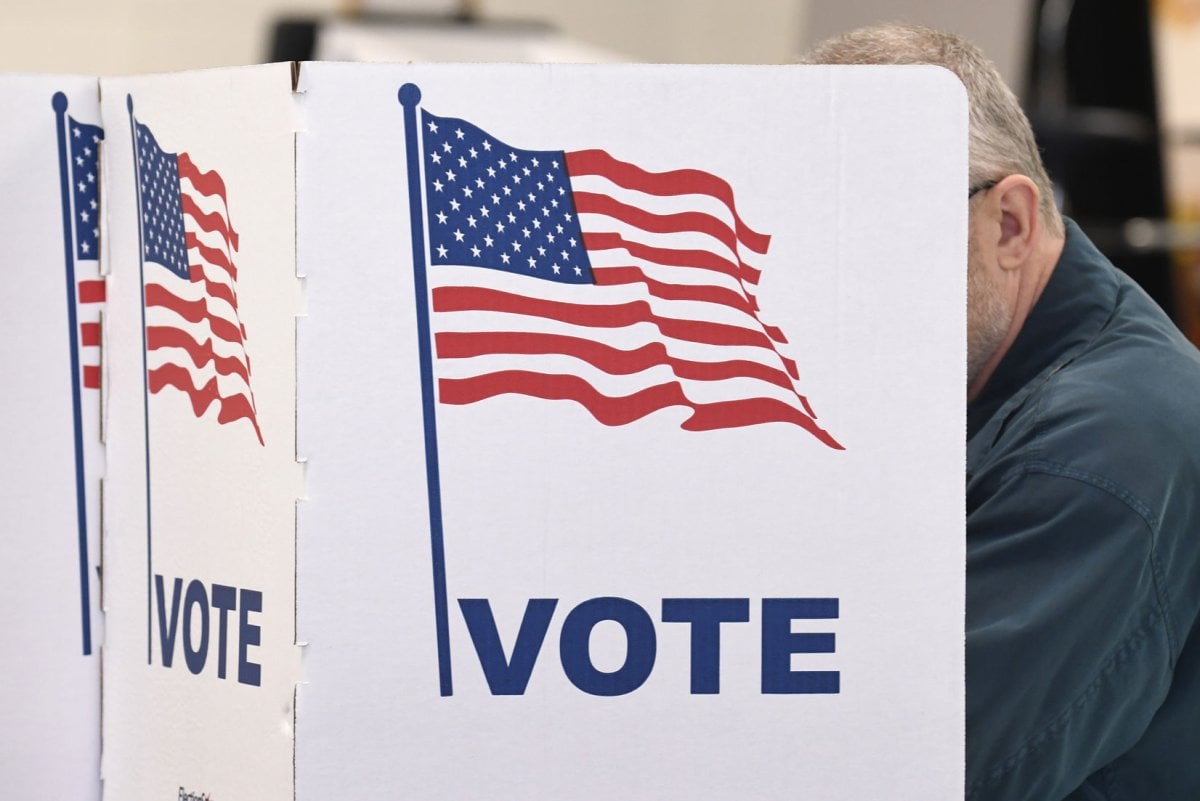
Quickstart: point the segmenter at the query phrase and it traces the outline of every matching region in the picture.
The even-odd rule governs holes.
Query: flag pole
[[[148,392],[148,358],[146,324],[144,267],[144,241],[140,173],[138,155],[136,122],[133,112],[133,97],[128,93],[126,103],[129,116],[137,201],[136,210],[139,237],[138,242],[141,325],[143,365],[142,375],[143,381],[145,461],[146,499],[146,526],[147,546],[146,553],[147,643],[147,665],[152,664],[152,570],[151,476]]]
[[[66,123],[67,97],[63,92],[56,92],[52,98],[52,106],[56,114],[56,120],[64,244],[72,392],[76,495],[83,654],[90,655],[92,651],[91,640],[88,541],[85,472],[82,426],[82,411],[80,377],[79,338],[72,218]]]
[[[453,695],[449,636],[448,613],[436,422],[436,399],[433,380],[432,343],[429,313],[429,301],[420,170],[421,164],[418,143],[419,129],[415,110],[421,98],[419,86],[406,82],[399,90],[398,99],[403,108],[404,117],[410,217],[423,412],[435,614],[440,691],[441,696]]]

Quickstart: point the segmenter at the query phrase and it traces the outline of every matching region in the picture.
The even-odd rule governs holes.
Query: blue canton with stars
[[[572,284],[594,284],[591,268],[576,214],[562,152],[521,150],[509,146],[462,119],[441,117],[422,111],[423,153],[431,264],[482,267]]]
[[[99,143],[104,137],[103,129],[98,126],[81,123],[68,116],[70,150],[73,184],[72,189],[75,211],[74,228],[77,259],[92,260],[98,259],[99,239]]]
[[[177,155],[163,152],[147,126],[137,122],[137,143],[140,208],[142,216],[143,260],[158,263],[182,278],[189,278],[190,273],[181,203],[181,191]]]

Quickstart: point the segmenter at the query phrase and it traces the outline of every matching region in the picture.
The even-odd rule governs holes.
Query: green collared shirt
[[[1130,280],[1113,267],[1070,220],[1063,255],[1015,342],[968,412],[967,489],[967,799],[1194,801],[1200,798],[1200,355],[1156,305]]]

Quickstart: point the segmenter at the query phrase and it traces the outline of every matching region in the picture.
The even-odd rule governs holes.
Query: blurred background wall
[[[340,0],[111,0],[101,3],[72,0],[5,0],[0,15],[0,70],[118,74],[155,72],[259,62],[267,52],[271,26],[277,18],[386,10],[433,13],[465,9],[483,20],[524,20],[545,22],[573,39],[599,46],[639,61],[721,63],[777,63],[790,61],[807,43],[836,31],[881,19],[906,18],[956,30],[978,40],[1013,81],[1019,77],[1019,39],[1025,27],[1022,3],[985,0],[861,0],[851,3],[828,0],[515,0],[351,2]]]
[[[1106,253],[1145,286],[1195,341],[1200,342],[1200,83],[1200,0],[641,0],[122,0],[5,0],[0,10],[0,72],[146,73],[316,57],[367,60],[554,61],[631,61],[717,63],[788,63],[815,41],[858,26],[889,19],[918,22],[964,34],[987,52],[1027,107],[1062,204]]]

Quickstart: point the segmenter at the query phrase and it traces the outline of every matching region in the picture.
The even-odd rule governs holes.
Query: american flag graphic
[[[154,394],[169,386],[188,395],[195,416],[202,417],[215,403],[218,423],[227,424],[246,419],[262,444],[251,380],[251,364],[246,348],[246,330],[239,317],[235,255],[238,249],[238,234],[231,224],[224,181],[217,172],[200,170],[187,153],[164,153],[147,125],[137,122],[136,145],[144,265],[148,388]]]
[[[777,422],[799,426],[833,449],[842,446],[818,424],[810,405],[797,388],[798,365],[781,350],[788,342],[781,330],[762,321],[754,293],[771,238],[750,228],[739,216],[729,183],[697,168],[653,173],[598,150],[542,151],[515,149],[462,119],[440,117],[422,110],[420,117],[435,349],[438,361],[438,394],[443,404],[468,404],[508,393],[578,403],[604,425],[625,425],[672,406],[691,410],[681,428],[702,431]]]
[[[99,126],[79,122],[68,116],[67,129],[72,208],[72,228],[76,283],[76,304],[79,332],[81,383],[84,388],[99,389],[101,377],[101,312],[105,299],[105,283],[99,272],[100,215],[99,204],[99,148],[105,133]]]

